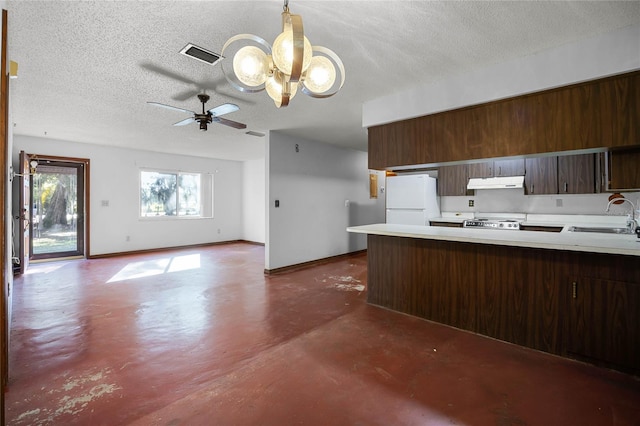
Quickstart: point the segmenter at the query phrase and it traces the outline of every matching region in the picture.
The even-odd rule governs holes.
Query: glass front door
[[[79,256],[84,256],[84,164],[64,161],[40,160],[36,171],[31,180],[31,201],[32,213],[30,225],[31,247],[30,257],[32,260]]]

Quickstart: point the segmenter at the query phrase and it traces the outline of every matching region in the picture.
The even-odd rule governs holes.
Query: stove
[[[501,230],[519,230],[521,221],[512,219],[496,219],[478,218],[473,219],[468,219],[463,222],[463,227],[468,228],[498,229]]]

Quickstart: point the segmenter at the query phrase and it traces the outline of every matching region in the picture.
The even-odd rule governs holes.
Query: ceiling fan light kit
[[[287,0],[285,0],[282,15],[282,32],[275,40],[272,46],[259,36],[248,34],[241,34],[231,37],[223,47],[221,56],[225,57],[225,52],[232,52],[227,57],[233,56],[232,69],[225,68],[222,60],[221,65],[225,77],[234,88],[244,93],[255,93],[265,90],[278,108],[287,106],[299,89],[306,95],[316,98],[324,98],[332,96],[342,88],[345,80],[345,70],[342,61],[332,50],[321,46],[312,46],[304,34],[301,16],[290,14]]]

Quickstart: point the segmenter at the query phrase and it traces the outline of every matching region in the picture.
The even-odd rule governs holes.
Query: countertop
[[[539,225],[555,226],[562,225],[566,229],[560,232],[523,231],[488,229],[438,227],[434,226],[402,225],[380,223],[346,228],[348,232],[378,235],[416,238],[462,242],[536,248],[627,255],[640,257],[640,239],[631,234],[622,235],[616,234],[582,233],[565,231],[569,226],[599,223],[599,222],[578,220],[574,217],[570,223],[559,220],[540,220],[544,218],[533,218],[530,222]]]

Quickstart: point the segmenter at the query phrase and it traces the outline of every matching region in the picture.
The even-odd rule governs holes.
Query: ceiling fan
[[[246,124],[241,123],[220,117],[221,116],[239,110],[238,106],[234,104],[228,103],[223,104],[208,110],[205,109],[205,104],[210,98],[210,96],[206,94],[198,94],[197,96],[202,104],[202,113],[197,113],[193,111],[181,108],[154,102],[147,102],[148,104],[156,106],[192,114],[193,116],[175,123],[174,126],[183,126],[194,122],[198,122],[201,130],[206,132],[208,124],[213,122],[229,126],[238,129],[246,129]]]

